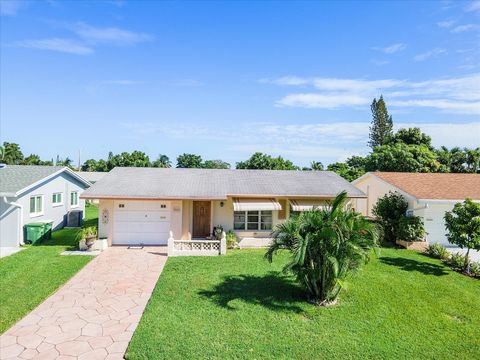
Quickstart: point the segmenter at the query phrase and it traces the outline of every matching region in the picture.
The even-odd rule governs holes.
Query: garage
[[[112,245],[166,245],[168,241],[171,223],[170,214],[171,204],[169,201],[114,201],[114,217]]]

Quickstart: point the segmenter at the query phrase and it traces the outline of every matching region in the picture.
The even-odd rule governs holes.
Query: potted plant
[[[215,240],[221,240],[223,231],[223,227],[220,225],[218,225],[213,228],[213,235]]]
[[[86,249],[84,250],[89,250],[97,239],[97,228],[94,226],[89,226],[91,227],[86,227],[81,230],[79,234],[80,238],[80,243],[79,247],[82,249],[83,244]]]

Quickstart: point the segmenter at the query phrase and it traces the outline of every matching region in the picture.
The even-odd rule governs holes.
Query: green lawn
[[[91,256],[59,256],[62,251],[78,248],[78,241],[76,237],[78,229],[64,229],[53,232],[52,239],[44,242],[39,245],[28,245],[26,249],[7,257],[0,259],[0,334],[5,331],[38,305],[62,285],[91,260]],[[98,214],[98,208],[94,206],[86,206],[86,225],[96,225]]]
[[[382,249],[380,255],[347,282],[347,291],[342,293],[338,306],[327,308],[318,308],[303,301],[303,293],[291,279],[278,273],[286,259],[286,253],[271,265],[262,258],[264,251],[252,250],[236,250],[223,257],[178,257],[169,259],[127,352],[127,359],[232,359],[333,359],[371,358],[380,359],[480,359],[480,282],[449,270],[439,261],[408,250]]]

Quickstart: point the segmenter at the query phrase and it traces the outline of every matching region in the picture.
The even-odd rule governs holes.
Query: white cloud
[[[445,20],[447,21],[443,21],[437,22],[437,25],[442,28],[451,28],[455,23],[455,21],[453,20]]]
[[[299,84],[303,87],[310,86],[313,91],[287,94],[276,102],[276,106],[311,108],[335,109],[353,107],[364,107],[369,105],[373,97],[378,97],[381,93],[388,99],[388,103],[394,110],[418,107],[430,108],[453,113],[480,114],[480,73],[457,78],[437,79],[415,82],[407,80],[387,79],[376,80],[354,79],[319,78],[288,77],[296,81],[285,81],[286,78],[269,80],[268,83],[275,84]]]
[[[142,123],[136,122],[119,124],[132,135],[140,139],[163,136],[166,141],[190,141],[198,143],[199,139],[208,143],[219,138],[228,137],[229,141],[222,146],[221,158],[237,160],[247,157],[257,151],[265,152],[275,156],[280,155],[289,159],[300,165],[306,165],[312,160],[319,160],[326,164],[337,161],[342,161],[353,155],[366,155],[369,150],[367,146],[370,122],[337,122],[333,121],[318,123],[289,123],[285,124],[271,123],[256,123],[226,124],[219,128],[212,125],[166,121],[161,123],[149,122]],[[408,127],[418,127],[432,137],[434,147],[444,145],[448,147],[461,146],[474,147],[478,146],[480,131],[480,123],[447,123],[401,122],[394,125],[395,130]],[[230,135],[235,132],[234,138]]]
[[[427,60],[428,59],[437,57],[440,55],[447,53],[447,50],[443,48],[435,48],[433,49],[428,51],[414,56],[414,61],[418,62]]]
[[[450,31],[453,33],[461,33],[476,30],[480,27],[479,26],[474,24],[463,24],[465,25],[461,25],[457,26]]]
[[[480,1],[473,1],[469,3],[465,9],[468,12],[480,12]]]
[[[369,104],[371,101],[370,97],[357,94],[343,94],[327,93],[323,94],[311,93],[303,93],[298,94],[290,94],[277,101],[277,106],[299,107],[310,108],[323,108],[334,109],[342,107],[357,106]]]
[[[47,50],[79,55],[87,55],[93,53],[94,51],[92,48],[85,45],[74,40],[69,39],[53,38],[48,39],[30,40],[19,41],[15,45],[19,47],[30,48],[34,49]]]
[[[27,6],[29,4],[25,1],[21,0],[1,0],[0,3],[0,14],[2,15],[11,16],[16,15],[19,10]]]
[[[389,46],[385,47],[381,49],[384,53],[389,54],[393,54],[402,51],[406,49],[406,44],[402,43],[396,43]]]
[[[382,60],[372,59],[370,62],[378,66],[382,66],[390,63],[390,61],[384,60]]]
[[[114,27],[108,27],[102,28],[98,27],[94,27],[85,23],[79,22],[74,27],[74,31],[76,34],[87,42],[95,44],[107,44],[121,46],[133,45],[137,43],[153,40],[153,36],[145,33],[139,33]]]

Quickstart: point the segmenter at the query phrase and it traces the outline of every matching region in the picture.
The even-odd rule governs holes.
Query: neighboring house
[[[86,180],[92,184],[100,180],[106,173],[107,172],[101,172],[83,171],[77,171],[76,174],[80,175],[82,178]]]
[[[452,210],[455,203],[463,201],[467,198],[480,202],[480,174],[442,173],[410,173],[388,172],[372,172],[366,174],[351,183],[368,195],[366,201],[358,201],[357,210],[368,216],[373,216],[372,210],[378,199],[391,191],[396,191],[403,195],[409,204],[407,213],[421,217],[424,223],[427,234],[427,240],[432,243],[438,242],[448,246],[444,218],[445,212]]]
[[[83,199],[99,199],[99,236],[108,238],[109,244],[118,245],[165,245],[172,230],[174,240],[204,239],[210,237],[214,226],[221,225],[225,231],[234,230],[239,238],[248,241],[261,239],[252,245],[265,243],[275,225],[287,219],[293,211],[304,211],[313,207],[325,205],[325,201],[334,198],[339,192],[346,190],[351,199],[364,198],[365,194],[333,172],[313,171],[224,170],[201,169],[122,168],[116,167],[81,195]]]
[[[2,165],[0,169],[0,248],[16,247],[23,242],[23,225],[34,222],[47,221],[53,221],[54,230],[63,227],[67,213],[74,209],[84,210],[85,202],[80,197],[83,191],[91,184],[71,170],[65,167],[50,166]]]

